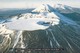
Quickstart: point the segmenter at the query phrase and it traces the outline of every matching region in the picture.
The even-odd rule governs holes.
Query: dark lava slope
[[[24,31],[23,34],[23,41],[27,49],[28,48],[33,48],[33,50],[32,50],[27,51],[26,49],[24,53],[79,53],[80,51],[80,32],[79,34],[80,28],[79,27],[66,24],[63,23],[65,22],[60,22],[60,24],[55,26],[52,26],[48,29],[44,30],[30,31],[31,32],[27,31]],[[41,49],[45,48],[46,49],[46,48],[51,49],[49,48],[54,48],[54,50],[38,50],[34,50],[34,48],[43,48]],[[22,50],[18,51],[19,52]],[[62,51],[61,49],[62,47]]]

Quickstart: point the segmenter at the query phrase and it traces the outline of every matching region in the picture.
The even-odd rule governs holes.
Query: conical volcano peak
[[[50,12],[52,10],[50,9],[54,9],[48,4],[44,4],[40,5],[37,9],[36,7],[32,12]]]

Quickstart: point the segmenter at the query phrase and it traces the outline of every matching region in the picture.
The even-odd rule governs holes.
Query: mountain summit
[[[57,11],[61,13],[73,13],[74,12],[73,7],[67,6],[68,5],[58,4],[53,6],[55,7],[53,7],[48,4],[43,4],[33,10],[32,12],[51,12],[56,10]]]
[[[31,12],[51,12],[53,9],[54,8],[47,4],[43,4],[41,5],[37,8],[36,8]]]

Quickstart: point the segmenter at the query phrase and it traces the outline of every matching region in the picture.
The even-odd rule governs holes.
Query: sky
[[[46,4],[46,3],[51,5],[54,6],[54,4],[61,4],[68,5],[73,7],[77,7],[80,8],[80,0],[0,0],[0,8],[26,8],[37,7],[42,4]]]

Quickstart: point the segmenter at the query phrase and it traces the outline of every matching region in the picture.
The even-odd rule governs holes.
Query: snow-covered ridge
[[[14,31],[12,30],[7,29],[5,25],[4,24],[0,24],[0,52],[2,52],[6,50],[8,48],[9,48],[10,45],[12,40],[11,41],[11,37],[14,35]]]
[[[35,30],[40,30],[41,28],[41,30],[49,28],[51,25],[55,25],[59,24],[59,19],[53,12],[51,13],[43,12],[45,13],[37,14],[30,14],[32,13],[28,14],[30,13],[26,14],[23,14],[22,17],[21,16],[18,20],[16,16],[13,20],[12,18],[12,22],[6,23],[4,24],[6,25],[8,29],[21,30],[26,30],[30,31]]]
[[[61,18],[56,15],[55,12],[57,12],[57,10],[55,10],[55,8],[57,9],[57,8],[60,8],[58,10],[62,9],[63,12],[68,13],[70,12],[71,13],[72,11],[69,11],[69,10],[72,10],[72,8],[68,6],[65,5],[59,4],[54,8],[51,7],[50,5],[47,4],[42,4],[41,6],[38,7],[38,8],[36,8],[32,12],[38,12],[36,14],[33,14],[33,13],[25,13],[25,14],[20,14],[21,15],[15,16],[12,19],[9,20],[11,22],[5,23],[6,26],[8,29],[14,29],[14,30],[28,30],[28,31],[33,31],[33,30],[42,30],[42,29],[46,29],[49,28],[50,26],[58,25]],[[52,11],[52,9],[55,11]],[[30,25],[31,27],[29,27]],[[67,9],[67,10],[64,9]],[[68,10],[68,11],[67,10]],[[66,12],[67,11],[67,12]],[[18,27],[17,27],[18,26]],[[36,26],[36,27],[35,26]]]
[[[43,4],[33,10],[32,12],[50,12],[54,9],[49,5],[47,4]]]
[[[8,29],[17,30],[25,30],[30,31],[39,30],[43,30],[49,28],[51,26],[58,25],[59,23],[59,17],[57,16],[52,12],[50,11],[54,8],[51,7],[47,4],[42,4],[42,5],[32,11],[33,12],[37,12],[37,14],[29,13],[23,14],[13,17],[14,18],[10,20],[12,21],[8,23],[5,23],[5,24]]]
[[[37,14],[29,13],[23,14],[13,17],[13,19],[9,20],[12,22],[6,23],[5,24],[8,29],[17,30],[25,30],[29,31],[38,30],[43,30],[49,28],[51,26],[58,25],[59,23],[59,17],[57,16],[52,12],[50,12],[51,10],[51,6],[50,8],[48,4],[43,5],[45,4],[41,5],[41,7],[39,7],[33,10],[32,12],[38,12]],[[36,10],[37,10],[38,11],[36,11]]]
[[[73,7],[71,7],[66,5],[60,4],[58,4],[53,7],[61,13],[73,13],[74,12]]]
[[[50,10],[48,6],[45,6],[44,10],[46,8],[46,10],[44,11],[41,10],[41,8],[39,9],[40,10],[39,13],[36,14],[33,14],[33,13],[25,13],[25,14],[20,14],[20,15],[14,16],[10,19],[5,22],[5,21],[2,24],[0,24],[0,33],[1,35],[0,36],[7,38],[6,40],[4,39],[3,43],[0,44],[5,46],[4,44],[6,44],[7,45],[6,48],[8,48],[10,46],[12,40],[11,40],[11,37],[9,36],[14,35],[13,43],[12,44],[14,45],[12,46],[13,49],[16,46],[19,40],[20,36],[22,36],[21,34],[22,34],[22,31],[26,30],[26,31],[34,31],[34,30],[45,30],[45,29],[48,29],[50,26],[58,25],[59,23],[60,22],[59,17],[55,15],[55,13],[54,12],[49,12]],[[16,31],[17,30],[18,32],[14,33],[14,30]],[[9,39],[9,43],[8,44],[6,44],[8,42],[8,39]],[[23,44],[23,42],[21,41],[21,44]],[[2,49],[0,45],[0,49]],[[21,45],[21,47],[24,47]],[[6,41],[5,43],[4,41]],[[7,21],[9,21],[7,22]],[[43,7],[42,7],[43,8]],[[15,34],[15,35],[14,35]],[[22,37],[21,37],[22,38]],[[22,40],[22,39],[21,39]]]
[[[73,13],[74,12],[73,7],[61,4],[54,4],[54,6],[53,7],[47,4],[43,4],[41,5],[37,8],[32,11],[33,12],[50,12],[56,10],[61,13]]]

